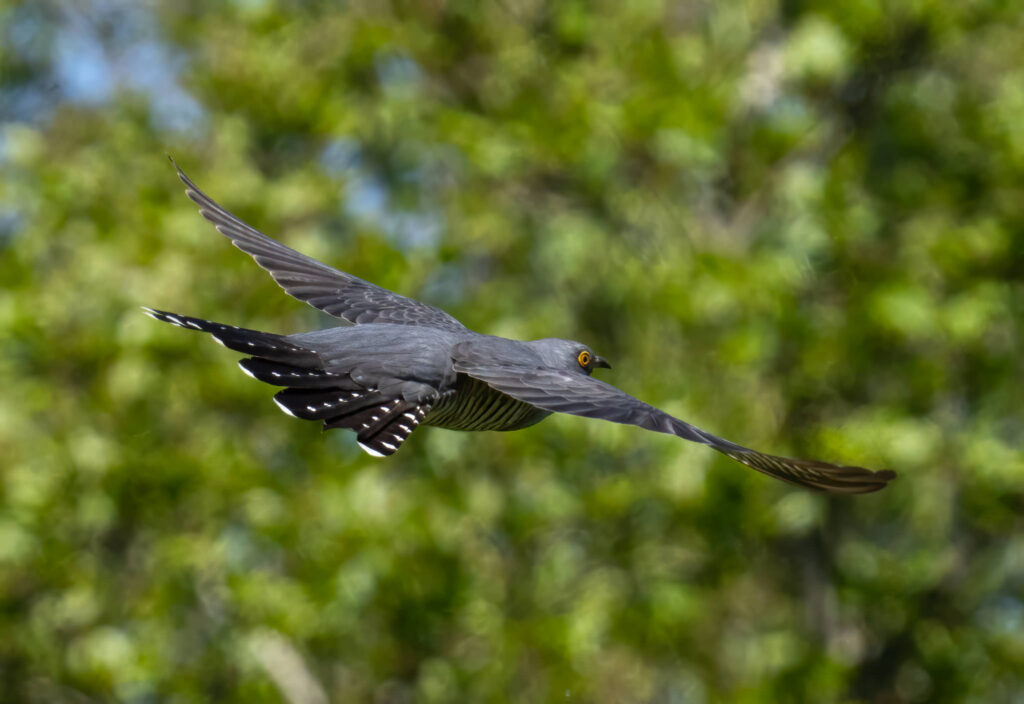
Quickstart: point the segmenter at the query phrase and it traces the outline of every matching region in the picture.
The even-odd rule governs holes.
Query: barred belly
[[[496,391],[486,384],[463,374],[458,374],[455,390],[441,397],[424,419],[422,424],[455,430],[476,431],[494,430],[499,431],[517,430],[535,424],[551,413]]]

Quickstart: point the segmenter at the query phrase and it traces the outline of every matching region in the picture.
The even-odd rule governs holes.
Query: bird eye
[[[591,353],[586,350],[584,350],[579,353],[578,358],[578,362],[580,366],[584,368],[588,368],[592,361]]]

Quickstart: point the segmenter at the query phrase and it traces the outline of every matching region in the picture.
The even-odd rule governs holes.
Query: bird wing
[[[172,159],[179,179],[185,184],[187,196],[199,206],[201,214],[241,250],[252,256],[288,294],[331,315],[353,323],[387,323],[426,326],[457,331],[467,330],[460,322],[444,311],[419,301],[402,296],[319,262],[276,241],[253,228],[223,208],[196,186]]]
[[[635,425],[650,430],[678,436],[687,440],[707,445],[731,458],[756,470],[787,482],[816,490],[837,493],[866,493],[879,490],[897,475],[890,470],[875,471],[853,466],[841,466],[818,461],[793,459],[764,454],[708,433],[643,402],[604,382],[581,374],[544,368],[505,366],[485,366],[455,361],[455,369],[481,381],[504,394],[551,412],[559,412]]]

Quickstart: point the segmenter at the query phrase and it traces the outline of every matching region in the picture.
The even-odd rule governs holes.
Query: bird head
[[[603,358],[597,355],[587,346],[576,341],[553,338],[536,340],[529,343],[539,355],[547,366],[552,368],[584,373],[588,375],[597,367],[610,369],[611,365]]]

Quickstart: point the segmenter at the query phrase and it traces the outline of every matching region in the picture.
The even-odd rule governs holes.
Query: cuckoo
[[[815,490],[839,493],[865,493],[879,490],[895,477],[895,473],[764,454],[715,436],[635,398],[591,375],[596,368],[610,368],[609,363],[581,342],[552,338],[522,341],[476,333],[439,308],[400,295],[319,262],[268,237],[225,210],[199,188],[174,164],[189,198],[198,205],[201,215],[266,270],[289,295],[349,324],[290,335],[273,334],[147,308],[143,311],[158,320],[209,334],[219,343],[247,356],[238,363],[248,376],[281,388],[273,400],[287,415],[323,423],[324,428],[347,428],[355,432],[359,446],[375,458],[394,454],[420,425],[467,431],[524,429],[557,412],[633,425],[709,446],[744,465],[781,480]]]

